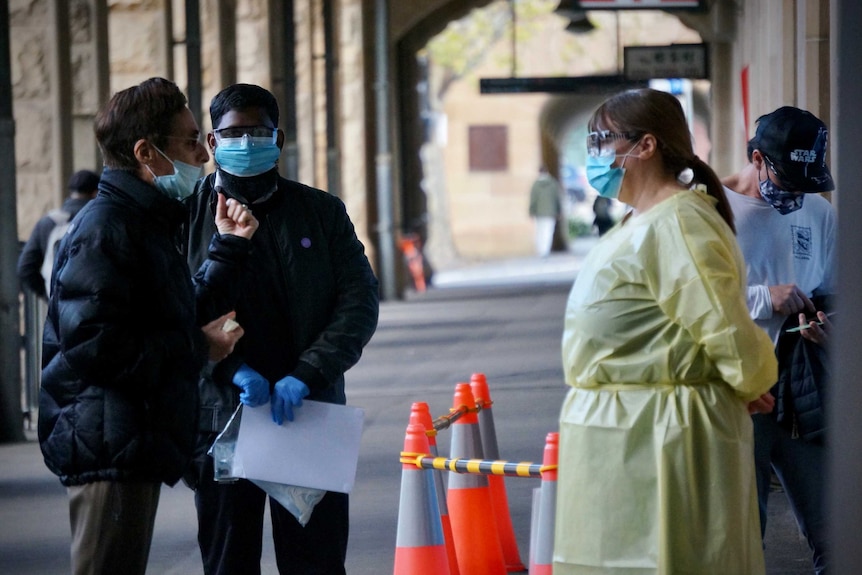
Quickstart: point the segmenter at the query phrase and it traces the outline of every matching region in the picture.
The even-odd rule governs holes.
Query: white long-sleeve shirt
[[[724,187],[734,215],[738,241],[745,260],[747,275],[747,303],[752,319],[765,330],[776,344],[782,324],[788,316],[774,312],[768,286],[787,284],[795,284],[808,296],[834,294],[834,268],[836,228],[835,214],[831,204],[819,194],[807,194],[801,209],[783,216],[763,200],[743,195]]]

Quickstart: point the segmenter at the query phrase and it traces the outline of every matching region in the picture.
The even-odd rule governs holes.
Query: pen
[[[792,333],[799,332],[803,330],[811,328],[810,324],[803,325],[792,328],[786,330],[786,333]],[[827,318],[835,314],[835,312],[831,312],[826,314]],[[823,325],[823,321],[814,321],[818,325]]]

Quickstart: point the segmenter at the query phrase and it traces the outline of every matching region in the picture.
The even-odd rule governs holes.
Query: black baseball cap
[[[757,149],[772,162],[782,182],[791,187],[788,191],[817,192],[825,192],[834,190],[834,182],[825,160],[828,137],[828,130],[825,124],[810,112],[791,106],[785,106],[758,118],[756,134],[749,144],[749,150]]]
[[[68,183],[68,189],[76,192],[91,193],[96,191],[100,180],[99,175],[92,171],[88,170],[81,170],[74,173],[71,177]]]

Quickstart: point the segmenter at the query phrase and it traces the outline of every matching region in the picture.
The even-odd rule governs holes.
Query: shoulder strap
[[[67,223],[71,218],[71,214],[61,208],[51,209],[46,215],[55,223],[55,226]]]
[[[46,242],[45,251],[40,272],[45,283],[46,295],[50,298],[51,290],[51,278],[56,257],[57,257],[57,247],[71,224],[71,214],[62,210],[52,210],[47,214],[55,223],[55,225],[49,234]]]

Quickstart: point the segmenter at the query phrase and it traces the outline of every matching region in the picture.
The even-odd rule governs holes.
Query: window
[[[497,125],[493,126],[469,126],[469,171],[506,171],[508,167],[508,128],[504,125]]]

